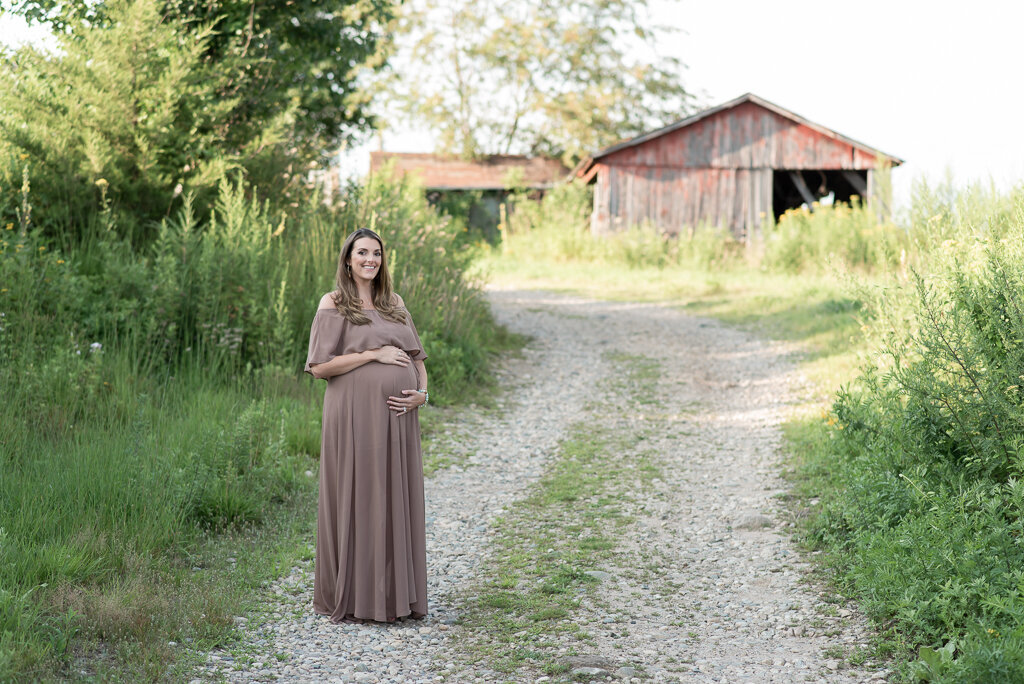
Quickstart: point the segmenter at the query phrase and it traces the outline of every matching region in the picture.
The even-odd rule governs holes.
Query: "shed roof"
[[[811,121],[752,93],[748,93],[717,106],[702,111],[661,128],[605,148],[583,159],[572,172],[574,176],[585,177],[597,160],[620,151],[639,146],[666,135],[698,123],[721,112],[738,107],[746,103],[751,103],[808,128],[829,139],[846,144],[878,158],[885,158],[893,167],[902,164],[903,160],[845,136],[833,130]]]
[[[419,176],[425,188],[429,190],[502,190],[509,189],[507,182],[510,173],[521,172],[524,185],[529,188],[543,189],[552,187],[569,174],[569,170],[557,160],[539,157],[527,157],[515,155],[493,155],[477,160],[466,160],[456,157],[419,153],[401,153],[378,151],[371,153],[370,173],[380,172],[390,162],[394,164],[393,173],[400,176],[412,173]]]

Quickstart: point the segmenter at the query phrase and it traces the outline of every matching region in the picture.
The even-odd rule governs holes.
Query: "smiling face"
[[[363,237],[356,240],[353,244],[348,262],[352,278],[358,283],[363,282],[371,283],[378,274],[382,261],[382,245],[375,239],[368,237]]]

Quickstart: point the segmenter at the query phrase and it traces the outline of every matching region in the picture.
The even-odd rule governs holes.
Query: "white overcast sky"
[[[856,4],[821,0],[650,0],[654,22],[679,29],[662,46],[688,66],[679,76],[703,105],[715,105],[750,91],[818,123],[907,161],[893,173],[897,205],[906,202],[914,177],[940,180],[949,169],[957,183],[992,180],[1002,187],[1024,182],[1024,4],[1010,0],[935,1],[911,0],[862,0]],[[411,133],[393,132],[384,136],[385,149],[396,151],[428,151],[432,141]],[[21,43],[34,35],[14,16],[0,16],[0,39],[9,44]],[[370,144],[349,157],[347,163],[365,169]]]

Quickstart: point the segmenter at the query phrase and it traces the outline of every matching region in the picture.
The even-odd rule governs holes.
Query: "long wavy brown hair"
[[[373,305],[382,317],[400,323],[405,323],[405,314],[395,306],[391,277],[387,265],[386,253],[381,237],[370,229],[363,228],[355,231],[348,236],[341,249],[336,278],[336,290],[333,294],[333,300],[340,313],[353,324],[362,325],[370,323],[370,318],[362,311],[362,303],[357,287],[351,274],[349,262],[356,240],[363,238],[373,238],[381,247],[381,264],[372,283],[372,292]]]

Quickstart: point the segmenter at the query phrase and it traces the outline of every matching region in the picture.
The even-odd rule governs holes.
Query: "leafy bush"
[[[155,225],[181,208],[182,198],[191,193],[201,208],[211,201],[224,177],[244,171],[249,183],[284,207],[302,201],[305,175],[343,141],[370,127],[365,98],[358,94],[355,80],[361,69],[380,68],[378,47],[393,9],[387,2],[361,6],[343,1],[344,11],[326,11],[316,2],[248,6],[240,3],[145,0],[76,1],[21,0],[10,9],[57,26],[58,49],[52,54],[29,47],[0,54],[0,89],[5,95],[0,115],[0,222],[10,221],[4,195],[20,181],[22,162],[31,164],[38,226],[67,248],[101,199],[132,209],[116,213],[113,228],[139,245],[152,240]]]
[[[1024,632],[1024,526],[1024,394],[1024,246],[1024,222],[1009,228],[998,215],[985,226],[999,226],[1000,240],[979,235],[952,248],[948,239],[933,246],[931,274],[913,276],[896,314],[880,318],[889,331],[885,343],[857,381],[839,394],[828,420],[831,427],[818,467],[835,469],[831,475],[835,492],[812,525],[812,539],[837,551],[836,564],[869,613],[901,634],[908,647],[928,647],[915,669],[953,681],[1018,681],[1024,677],[1024,658],[1020,649]],[[953,642],[957,657],[943,664],[940,676],[925,655]],[[903,303],[909,303],[909,318],[901,321]]]

